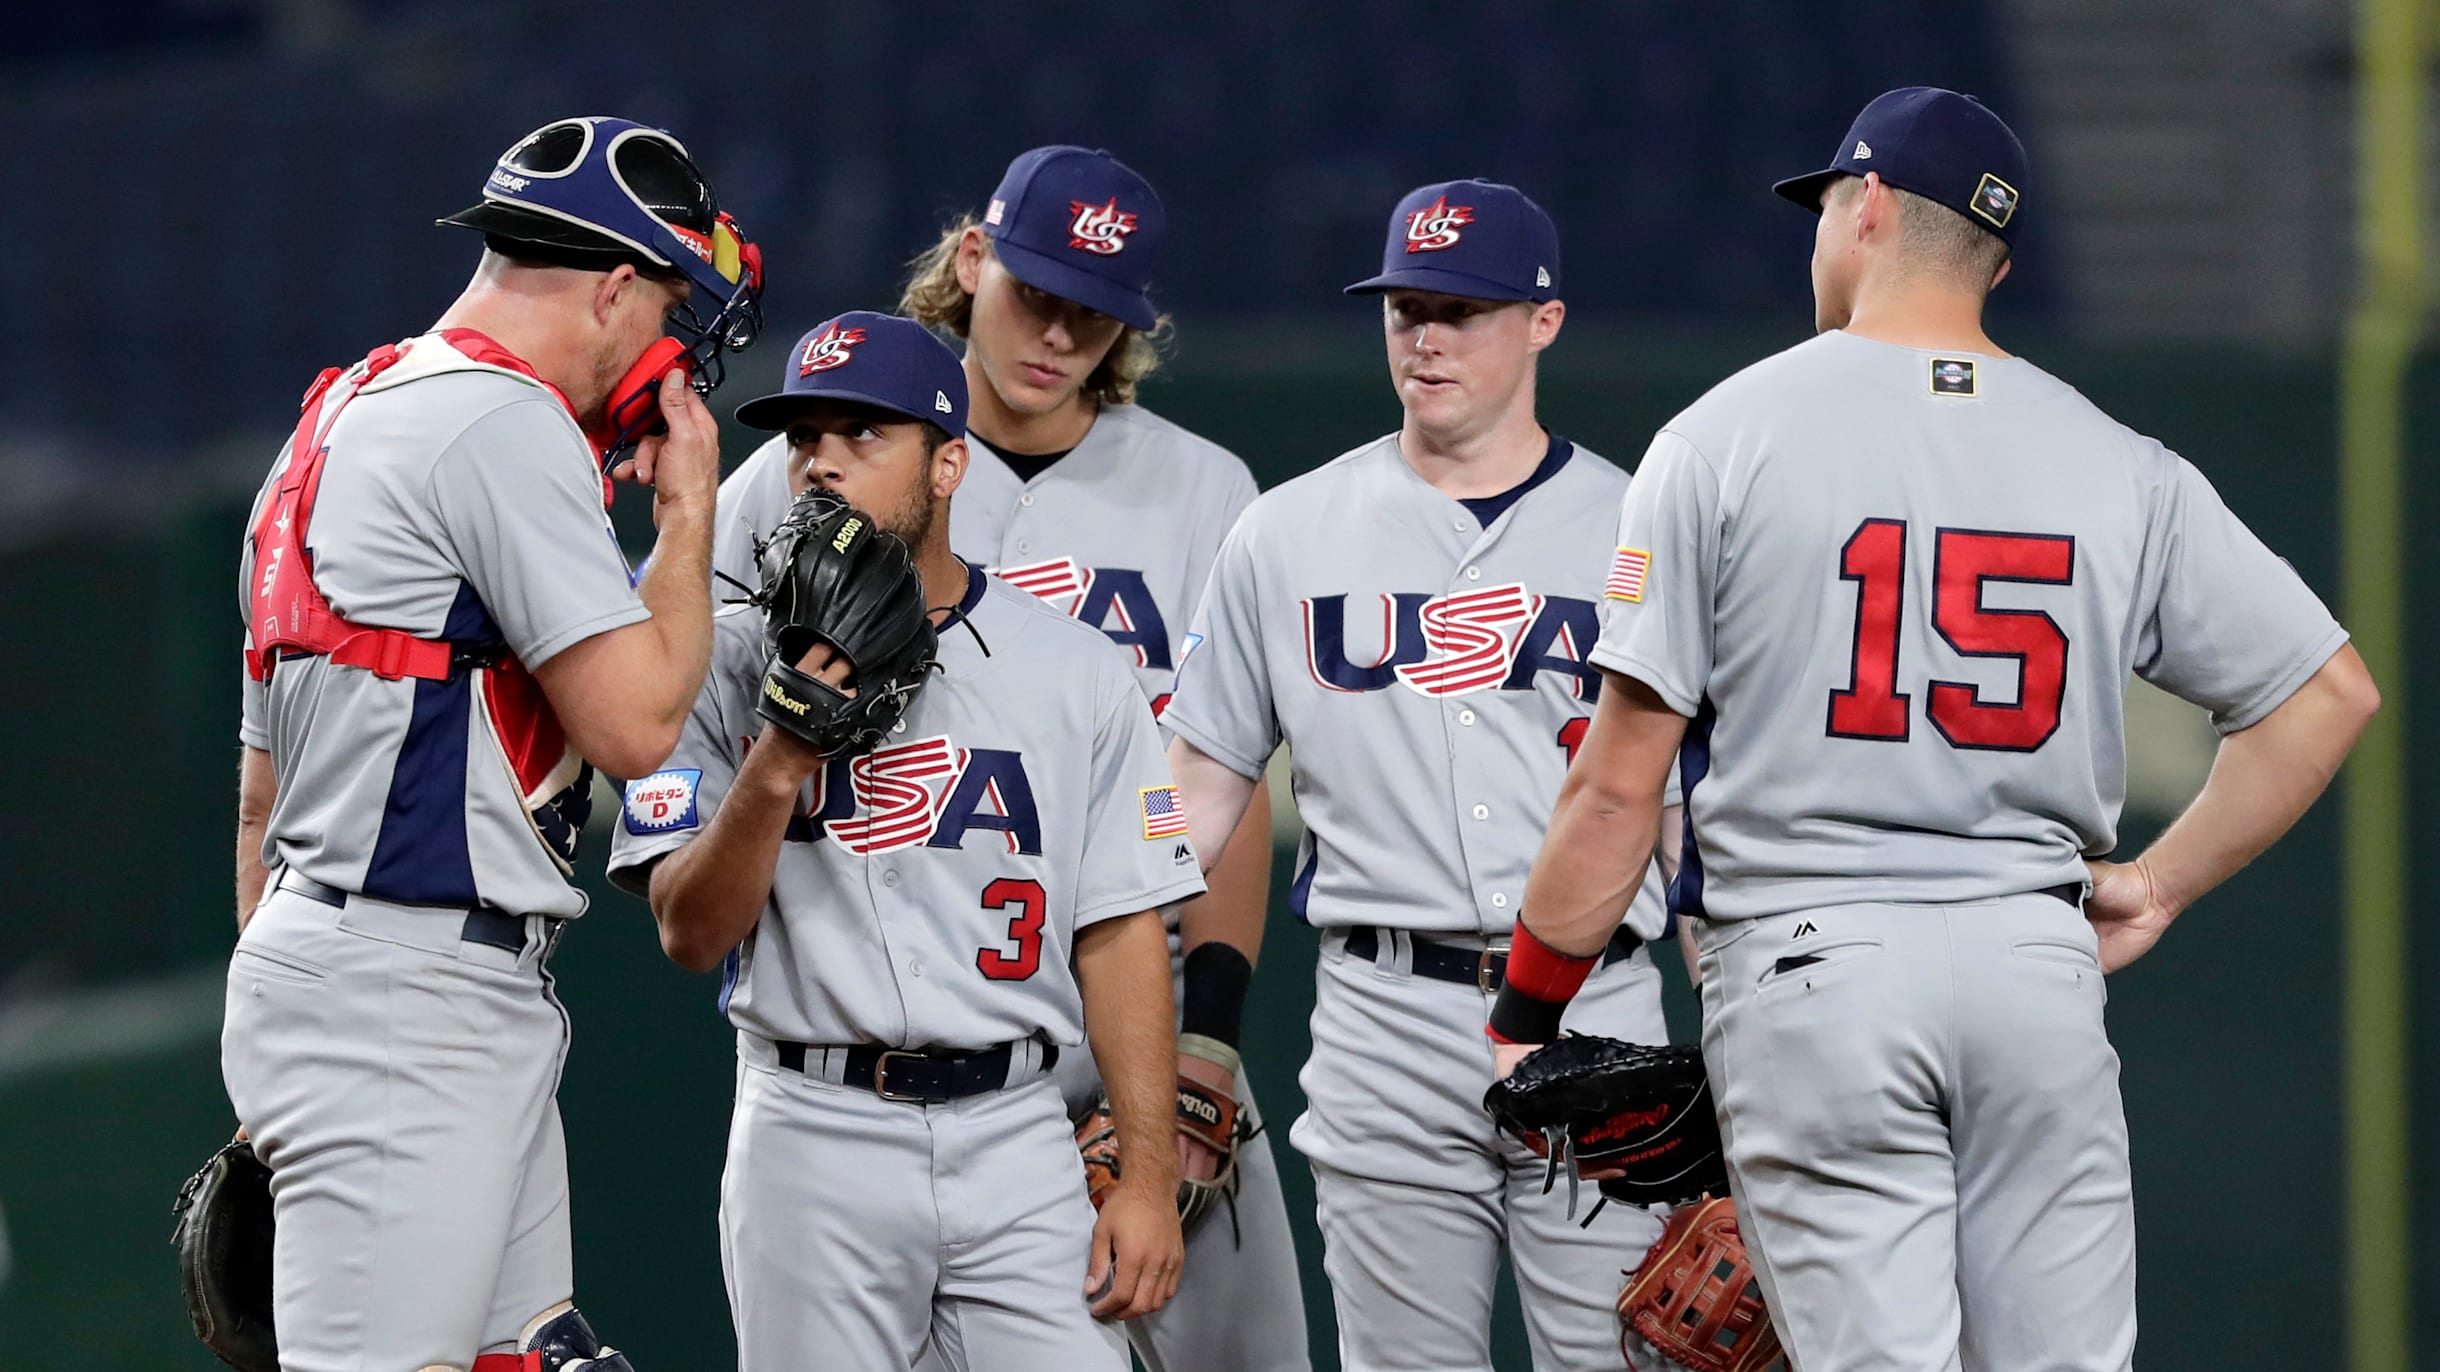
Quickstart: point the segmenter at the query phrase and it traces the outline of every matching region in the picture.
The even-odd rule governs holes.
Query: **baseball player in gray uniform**
[[[1784,1345],[1798,1372],[1986,1368],[2127,1369],[2135,1344],[2133,1207],[2116,1057],[2104,1033],[2104,977],[2144,953],[2181,911],[2278,838],[2323,788],[2377,704],[2377,693],[2342,630],[2291,568],[2235,519],[2197,469],[1986,337],[1980,317],[2035,192],[2016,136],[1984,105],[1949,91],[1911,87],[1866,107],[1827,168],[1777,188],[1821,216],[1812,263],[1819,336],[1728,379],[1658,433],[1625,501],[1604,631],[1593,656],[1608,683],[1551,825],[1516,936],[1546,962],[1582,968],[1623,911],[1673,758],[1684,782],[1685,845],[1673,901],[1699,941],[1706,1049],[1743,1231]],[[2216,766],[2190,810],[2133,863],[2107,863],[2125,786],[2123,697],[2130,671],[2207,709],[2223,735]],[[1566,998],[1497,1007],[1509,1038],[1534,1041]]]
[[[1165,705],[1194,607],[1224,535],[1257,492],[1242,460],[1134,403],[1135,386],[1157,361],[1150,336],[1162,322],[1147,292],[1166,227],[1165,211],[1149,183],[1105,152],[1058,145],[1031,150],[1013,161],[980,220],[962,219],[918,260],[901,307],[914,319],[962,338],[970,394],[969,465],[949,522],[953,550],[1106,635],[1120,650],[1158,714]],[[1233,1213],[1189,1233],[1189,1277],[1176,1301],[1123,1331],[1153,1372],[1301,1372],[1310,1365],[1292,1233],[1267,1137],[1240,1148]],[[1271,874],[1268,797],[1257,797],[1210,875],[1212,893],[1168,912],[1182,1019],[1181,1075],[1236,1093],[1252,1129],[1261,1123],[1235,1058],[1243,999],[1262,932]],[[757,450],[723,485],[714,566],[750,582],[755,537],[775,526],[789,501],[788,444],[776,439]],[[1073,1115],[1089,1108],[1100,1088],[1091,1056],[1068,1054],[1055,1075]],[[794,365],[824,367],[840,341],[815,334]],[[1181,1166],[1207,1177],[1218,1160],[1181,1135]]]
[[[1381,294],[1389,366],[1405,413],[1401,428],[1257,499],[1222,547],[1167,714],[1172,758],[1196,837],[1228,832],[1275,748],[1287,742],[1306,832],[1292,888],[1295,912],[1323,933],[1304,1113],[1291,1136],[1312,1165],[1345,1366],[1351,1369],[1489,1369],[1488,1327],[1500,1257],[1511,1257],[1538,1368],[1617,1366],[1619,1281],[1659,1231],[1651,1213],[1621,1206],[1571,1217],[1566,1189],[1545,1193],[1546,1163],[1497,1134],[1481,1103],[1495,1065],[1482,1018],[1504,974],[1505,940],[1549,806],[1603,688],[1586,658],[1596,638],[1608,514],[1628,480],[1618,468],[1542,428],[1535,416],[1535,366],[1562,326],[1556,230],[1538,206],[1511,186],[1461,180],[1411,192],[1391,217],[1382,273],[1348,289]],[[1620,939],[1568,1025],[1642,1042],[1665,1042],[1657,972],[1634,936]],[[1658,937],[1664,917],[1656,875],[1638,907],[1638,932]]]
[[[1124,1367],[1092,1318],[1129,1319],[1158,1308],[1175,1289],[1183,1257],[1171,1115],[1175,1041],[1160,906],[1202,891],[1153,718],[1133,678],[1099,633],[950,554],[947,505],[965,472],[965,378],[953,353],[912,320],[862,312],[839,316],[807,337],[833,339],[824,367],[787,366],[785,390],[741,407],[740,422],[786,432],[792,486],[832,489],[912,547],[941,635],[939,670],[883,745],[864,756],[823,758],[753,713],[768,664],[762,615],[748,606],[716,615],[712,671],[668,767],[629,786],[611,875],[648,895],[668,953],[694,969],[724,966],[721,1005],[736,1030],[740,1069],[721,1210],[723,1254],[744,1369],[907,1367],[928,1339],[953,1369]],[[1096,1217],[1051,1068],[1091,1037],[1118,1119],[1122,1177]]]
[[[717,210],[709,184],[670,135],[610,118],[549,124],[503,155],[478,206],[448,220],[487,235],[474,281],[427,334],[382,348],[352,370],[325,373],[259,499],[240,574],[248,638],[237,869],[239,941],[229,968],[222,1052],[228,1095],[273,1179],[275,1323],[285,1370],[627,1368],[572,1309],[565,1143],[554,1096],[569,1030],[544,962],[560,930],[587,902],[567,881],[595,764],[625,776],[653,771],[674,744],[709,661],[708,557],[718,459],[716,425],[686,381],[716,377],[717,350],[751,337],[760,259]],[[650,574],[637,586],[609,530],[603,461],[657,410],[667,433],[641,439],[622,471],[652,483],[659,534]]]

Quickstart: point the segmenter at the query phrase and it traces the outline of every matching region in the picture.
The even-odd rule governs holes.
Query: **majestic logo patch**
[[[1177,788],[1173,785],[1143,788],[1139,792],[1144,840],[1151,841],[1184,837],[1189,830]]]
[[[698,797],[701,769],[667,769],[629,783],[624,794],[624,822],[630,835],[649,836],[693,828],[698,824]]]
[[[1970,202],[1975,213],[1996,227],[2006,227],[2018,206],[2019,194],[2016,189],[1992,174],[1986,173],[1982,178]]]
[[[865,330],[854,328],[842,329],[834,323],[818,334],[807,340],[798,360],[800,377],[838,367],[850,361],[853,349],[866,340]]]
[[[1930,360],[1929,382],[1931,392],[1936,395],[1972,397],[1976,394],[1976,384],[1974,362],[1962,359],[1934,358]]]
[[[1617,548],[1604,588],[1604,598],[1637,604],[1642,600],[1651,560],[1650,552],[1643,550],[1622,546]]]
[[[1137,214],[1118,210],[1114,197],[1103,205],[1093,205],[1083,202],[1071,202],[1072,220],[1069,247],[1105,256],[1119,254],[1126,245],[1126,238],[1138,228]]]
[[[1471,206],[1449,206],[1444,195],[1432,204],[1408,215],[1405,251],[1409,253],[1443,250],[1456,244],[1461,238],[1460,226],[1474,222]]]

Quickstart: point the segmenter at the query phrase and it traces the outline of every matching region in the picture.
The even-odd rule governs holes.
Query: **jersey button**
[[[1031,541],[1021,540],[1016,544],[1018,552],[1023,553],[1027,553],[1031,551]]]
[[[1479,580],[1481,576],[1481,571],[1479,566],[1471,566],[1466,568],[1464,574],[1467,580],[1472,581]]]
[[[1020,494],[1019,505],[1026,507],[1034,506],[1035,498],[1031,492]]]
[[[893,888],[898,885],[898,874],[893,870],[883,872],[882,881],[884,886]]]
[[[1490,902],[1494,908],[1504,909],[1508,902],[1506,895],[1502,893],[1494,893],[1490,898]]]
[[[1458,720],[1461,725],[1470,726],[1475,723],[1475,714],[1469,709],[1459,711]]]
[[[1453,521],[1452,526],[1453,530],[1461,533],[1468,531],[1468,523],[1462,518]]]
[[[1472,815],[1477,821],[1487,820],[1489,814],[1488,807],[1477,803],[1472,809]]]
[[[923,973],[922,965],[919,958],[910,958],[908,968],[910,976],[920,978]]]

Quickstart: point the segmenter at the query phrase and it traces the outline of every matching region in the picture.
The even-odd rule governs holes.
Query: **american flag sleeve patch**
[[[1634,603],[1641,603],[1652,556],[1648,551],[1621,546],[1617,548],[1605,585],[1604,598]]]
[[[1146,841],[1187,836],[1188,828],[1178,790],[1174,785],[1167,785],[1139,790],[1143,835]]]

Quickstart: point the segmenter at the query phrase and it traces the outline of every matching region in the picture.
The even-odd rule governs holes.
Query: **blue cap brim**
[[[862,404],[915,421],[933,424],[956,437],[964,436],[962,428],[953,427],[948,416],[915,412],[893,401],[865,393],[841,388],[785,390],[743,402],[734,412],[735,421],[749,428],[773,432],[784,431],[790,415],[810,404],[835,401]]]
[[[1159,315],[1147,295],[1121,287],[1080,268],[994,236],[993,243],[1004,266],[1021,281],[1034,288],[1105,314],[1143,332],[1156,328]]]
[[[1349,295],[1376,294],[1398,289],[1422,290],[1474,299],[1505,301],[1545,300],[1555,298],[1555,294],[1538,295],[1470,274],[1423,266],[1405,266],[1347,286],[1342,292]]]
[[[1837,168],[1828,168],[1812,173],[1779,181],[1772,186],[1774,193],[1816,214],[1822,212],[1821,198],[1824,188],[1838,177],[1851,174]]]

